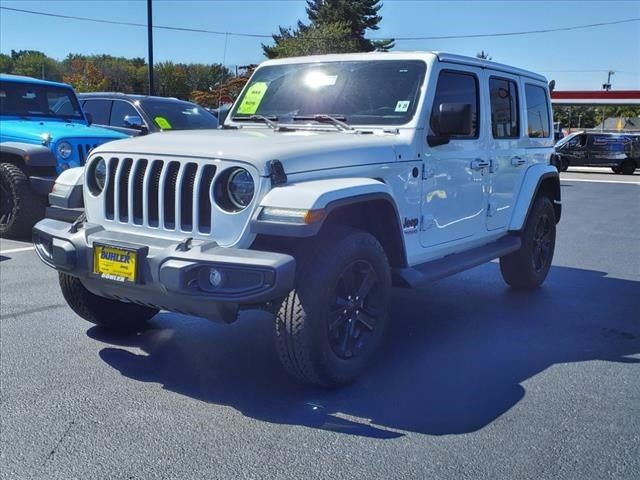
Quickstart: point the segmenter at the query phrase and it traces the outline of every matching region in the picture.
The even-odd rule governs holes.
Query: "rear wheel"
[[[137,331],[143,328],[152,317],[157,314],[159,310],[130,303],[125,303],[97,296],[86,289],[77,277],[59,272],[59,282],[64,298],[75,313],[87,321],[111,330],[122,331]]]
[[[391,283],[390,269],[384,250],[375,237],[366,232],[345,228],[331,228],[319,236],[302,255],[297,256],[298,266],[297,285],[283,301],[275,319],[275,331],[276,347],[283,366],[293,376],[303,381],[324,386],[334,386],[352,382],[361,374],[382,343],[387,322]]]
[[[545,196],[541,196],[536,199],[521,235],[522,245],[519,250],[500,258],[500,267],[503,278],[511,287],[519,289],[531,289],[536,288],[542,284],[546,277],[550,268],[553,257],[555,246],[556,228],[555,213],[551,200]]]
[[[627,159],[621,164],[620,169],[623,175],[633,175],[635,171],[636,167],[636,163],[635,160],[631,159]]]
[[[34,224],[44,216],[44,197],[35,195],[31,191],[29,178],[21,168],[14,164],[8,163],[0,163],[0,235],[17,237],[28,236]]]

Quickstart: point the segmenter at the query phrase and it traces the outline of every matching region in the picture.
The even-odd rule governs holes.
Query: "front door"
[[[480,86],[482,70],[471,67],[458,67],[454,69],[444,68],[438,72],[434,72],[438,79],[427,129],[430,135],[438,135],[439,112],[449,110],[468,111],[468,124],[464,128],[465,134],[449,136],[449,143],[431,147],[425,144],[426,153],[424,163],[422,209],[421,244],[427,247],[479,236],[486,232],[485,219],[487,202],[486,189],[489,177],[489,162],[486,149],[483,145],[486,134],[481,128],[483,116]]]

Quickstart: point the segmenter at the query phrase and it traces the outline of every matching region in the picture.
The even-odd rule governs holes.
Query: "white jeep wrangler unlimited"
[[[82,175],[68,170],[59,181],[70,198],[77,198],[77,188],[84,188],[85,216],[72,224],[47,218],[36,225],[32,234],[39,257],[58,271],[63,295],[73,310],[90,322],[116,329],[138,328],[162,309],[228,322],[236,320],[239,309],[264,308],[275,313],[275,343],[285,369],[300,379],[322,385],[344,384],[357,378],[383,340],[392,286],[417,287],[499,257],[503,279],[514,288],[539,287],[550,269],[561,210],[558,171],[550,163],[553,147],[552,111],[545,77],[530,72],[474,58],[431,52],[422,53],[373,53],[294,58],[264,62],[254,73],[220,130],[168,132],[108,143],[93,150]]]

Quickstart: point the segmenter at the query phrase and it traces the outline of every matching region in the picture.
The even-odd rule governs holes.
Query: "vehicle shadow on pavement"
[[[640,353],[640,282],[611,278],[600,272],[554,266],[544,286],[533,292],[513,292],[503,284],[495,262],[436,283],[421,291],[395,290],[388,340],[370,370],[355,384],[338,390],[325,390],[302,385],[290,379],[281,369],[273,346],[271,318],[265,313],[243,315],[234,325],[226,326],[176,314],[162,313],[153,320],[149,329],[135,336],[114,336],[94,327],[87,332],[91,338],[113,345],[99,351],[103,361],[134,380],[161,383],[165,389],[206,402],[231,406],[247,416],[269,422],[303,426],[368,437],[395,438],[407,431],[436,435],[467,433],[483,428],[519,402],[526,393],[522,383],[555,364],[596,360],[640,364],[640,359],[628,357]],[[134,354],[125,348],[137,347],[147,355]]]

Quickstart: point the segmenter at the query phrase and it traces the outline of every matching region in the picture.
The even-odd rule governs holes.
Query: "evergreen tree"
[[[394,47],[394,40],[370,40],[364,37],[367,30],[377,30],[381,17],[377,14],[382,7],[380,0],[307,0],[307,12],[310,22],[309,26],[300,21],[295,28],[289,28],[279,27],[279,33],[273,35],[274,45],[262,45],[265,56],[271,58],[328,53],[338,53],[380,51],[386,51]]]

